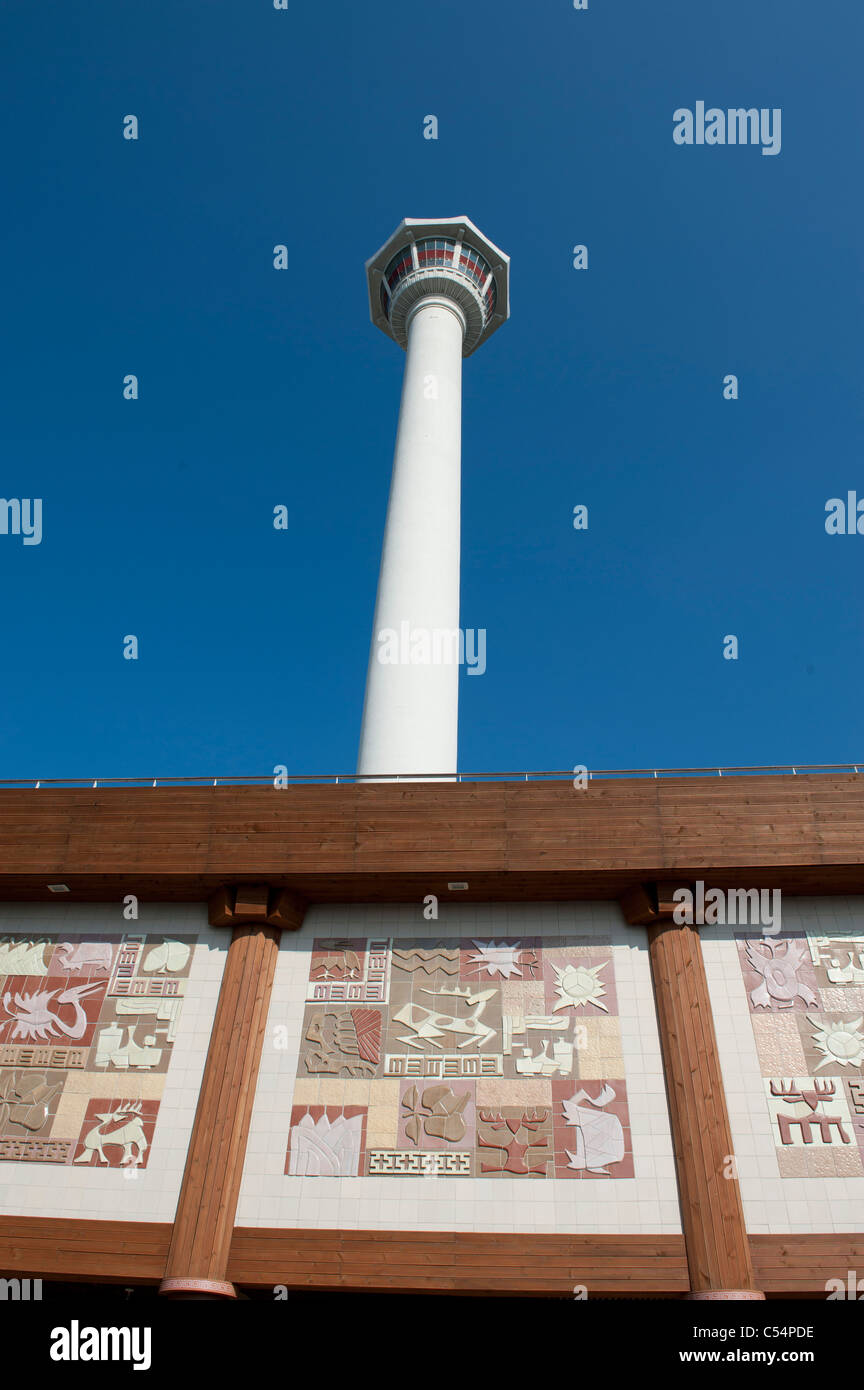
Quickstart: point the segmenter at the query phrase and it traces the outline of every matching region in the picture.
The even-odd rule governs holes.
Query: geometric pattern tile
[[[166,1072],[170,1062],[196,937],[127,934],[78,937],[72,941],[49,935],[0,937],[0,1156],[2,1160],[135,1168],[146,1167]]]
[[[611,943],[594,938],[573,936],[544,942],[540,937],[443,939],[428,937],[316,939],[312,944],[285,1172],[295,1176],[433,1176],[547,1178],[628,1178],[634,1173]]]
[[[736,939],[781,1176],[794,1178],[862,1176],[864,1170],[864,936],[850,934],[826,935],[813,932],[767,938],[751,932]]]

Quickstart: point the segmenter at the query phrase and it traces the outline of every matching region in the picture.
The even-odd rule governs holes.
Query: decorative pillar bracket
[[[302,897],[290,889],[272,889],[265,884],[227,886],[220,889],[210,898],[208,917],[211,926],[230,927],[245,925],[269,926],[292,931],[301,928],[307,905]]]

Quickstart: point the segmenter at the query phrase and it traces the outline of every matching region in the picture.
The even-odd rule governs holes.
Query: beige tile
[[[864,1011],[864,988],[853,986],[828,986],[821,987],[820,991],[823,1010],[828,1011],[845,1012],[857,1010]]]
[[[860,1176],[864,1170],[860,1151],[856,1144],[835,1148],[833,1153],[834,1163],[834,1173],[838,1176]]]
[[[83,1124],[90,1097],[85,1094],[73,1092],[62,1096],[52,1127],[52,1137],[73,1139],[77,1141]]]
[[[342,1103],[346,1105],[368,1106],[370,1098],[370,1078],[346,1078],[341,1083],[343,1088],[342,1097]]]
[[[786,1147],[777,1151],[779,1169],[783,1178],[832,1177],[837,1174],[833,1156],[828,1147],[822,1150]],[[859,1167],[856,1171],[861,1172],[859,1159]]]
[[[319,1103],[319,1081],[315,1079],[299,1078],[294,1082],[293,1099],[292,1104],[297,1106],[304,1105],[314,1105]]]
[[[166,1073],[130,1072],[113,1071],[89,1072],[69,1071],[64,1088],[63,1095],[81,1094],[97,1097],[135,1099],[160,1099],[165,1087]]]
[[[793,1011],[760,1016],[754,1014],[751,1019],[763,1077],[799,1076],[806,1073],[807,1065],[797,1023]]]
[[[551,1083],[546,1079],[512,1080],[500,1078],[487,1078],[477,1081],[476,1096],[477,1106],[486,1108],[503,1105],[523,1105],[528,1106],[551,1105]]]

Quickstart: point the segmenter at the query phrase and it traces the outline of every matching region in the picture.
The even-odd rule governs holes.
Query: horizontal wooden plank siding
[[[574,1287],[583,1285],[592,1294],[631,1293],[663,1295],[687,1292],[689,1285],[682,1237],[517,1235],[509,1234],[315,1230],[271,1230],[236,1228],[227,1273],[236,1285],[439,1293],[487,1293],[573,1297]]]
[[[681,1295],[689,1289],[683,1237],[477,1234],[459,1233],[261,1229],[237,1227],[233,1235],[227,1276],[239,1285],[268,1288],[281,1284],[304,1289],[391,1289],[409,1292],[530,1294],[572,1296],[573,1286],[583,1284],[596,1295]],[[3,1217],[0,1221],[0,1277],[25,1277],[55,1280],[155,1284],[164,1276],[172,1230],[167,1223]],[[864,1233],[857,1235],[756,1235],[749,1237],[756,1282],[768,1295],[824,1297],[826,1281],[837,1278],[845,1281],[850,1268],[864,1279]]]
[[[69,1281],[123,1282],[149,1284],[158,1283],[164,1275],[171,1239],[172,1224],[123,1221],[101,1221],[1,1216],[0,1221],[0,1271],[3,1277],[17,1276]]]
[[[861,1234],[836,1234],[754,1235],[749,1238],[756,1282],[767,1293],[778,1295],[805,1295],[825,1298],[827,1281],[839,1278],[846,1286],[848,1271],[856,1271],[856,1279],[864,1279],[864,1229]]]
[[[204,899],[226,882],[260,882],[294,888],[312,901],[402,901],[446,889],[448,878],[467,879],[474,900],[614,898],[639,881],[706,878],[715,887],[774,885],[791,892],[864,892],[864,775],[828,775],[599,781],[578,792],[569,783],[405,784],[320,786],[0,790],[0,897],[47,901],[47,882],[67,882],[76,896],[95,900],[136,891],[146,898]]]

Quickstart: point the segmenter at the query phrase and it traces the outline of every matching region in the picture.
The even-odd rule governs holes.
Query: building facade
[[[858,772],[817,774],[570,781],[10,789],[0,792],[0,1191],[0,1268],[9,1277],[153,1285],[169,1296],[227,1297],[263,1289],[394,1289],[446,1293],[744,1298],[817,1296],[864,1259],[864,801]]]

